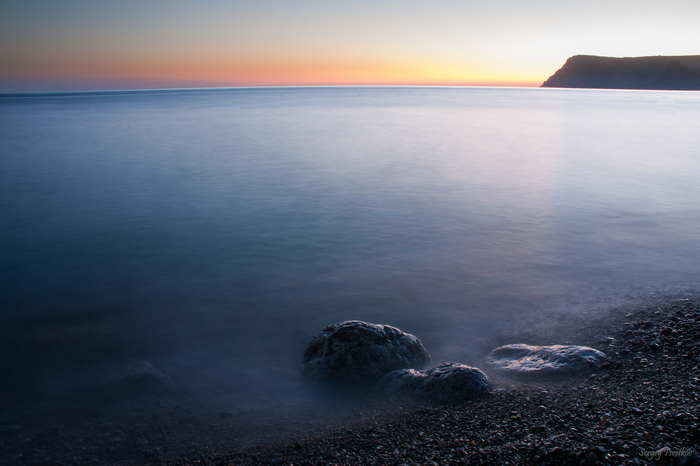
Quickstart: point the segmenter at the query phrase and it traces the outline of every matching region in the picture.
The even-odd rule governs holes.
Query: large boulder
[[[512,378],[537,380],[558,379],[594,372],[602,368],[608,360],[604,353],[590,347],[569,345],[535,346],[521,344],[512,344],[497,348],[490,353],[486,360],[486,364],[491,370]]]
[[[347,321],[326,327],[313,337],[305,352],[302,365],[302,374],[312,380],[348,383],[372,383],[393,370],[408,368],[422,368],[430,362],[429,354],[422,344],[416,337],[391,326],[373,324],[360,321]]]
[[[378,388],[382,389],[415,396],[422,399],[446,403],[462,402],[473,399],[491,390],[491,384],[488,376],[479,369],[456,363],[444,363],[425,371],[418,371],[409,369],[393,371],[382,378],[378,383]]]

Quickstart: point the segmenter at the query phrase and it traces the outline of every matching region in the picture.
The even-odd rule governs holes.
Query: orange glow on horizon
[[[347,61],[332,63],[327,61],[311,62],[290,61],[286,62],[190,63],[159,63],[155,62],[141,63],[97,63],[45,64],[41,66],[15,66],[3,73],[7,77],[15,79],[33,79],[96,82],[107,80],[114,82],[144,81],[165,82],[194,82],[219,87],[264,86],[402,85],[451,86],[492,86],[537,87],[545,80],[539,76],[520,76],[494,72],[485,66],[420,63]]]

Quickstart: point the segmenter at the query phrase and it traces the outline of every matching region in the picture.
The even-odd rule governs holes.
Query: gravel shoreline
[[[696,298],[682,298],[637,308],[632,313],[612,312],[604,318],[556,331],[561,343],[585,344],[604,351],[612,361],[607,369],[591,376],[558,383],[521,384],[494,377],[495,392],[470,402],[443,406],[402,400],[373,417],[371,405],[354,425],[340,419],[315,433],[308,426],[275,442],[240,443],[241,413],[188,414],[187,403],[177,396],[148,400],[149,409],[139,408],[136,416],[130,404],[113,410],[111,420],[105,421],[102,411],[94,413],[94,422],[85,423],[86,411],[76,408],[72,416],[64,410],[29,422],[20,415],[0,418],[0,463],[10,465],[52,464],[59,465],[106,464],[134,465],[199,464],[222,465],[443,465],[492,464],[496,465],[645,464],[698,465],[697,456],[687,456],[700,449],[700,348],[697,343],[700,326],[700,301]],[[273,434],[275,418],[266,421],[266,430],[258,433]],[[507,341],[537,344],[553,342],[517,340],[517,336]],[[173,404],[172,415],[163,414],[163,404]],[[253,437],[260,425],[249,424]],[[380,407],[383,398],[377,397],[375,403]],[[235,417],[237,433],[231,432]]]
[[[697,464],[697,457],[688,456],[692,451],[700,451],[700,383],[698,333],[700,326],[700,308],[696,300],[680,299],[658,307],[640,309],[617,322],[603,321],[580,330],[576,343],[587,343],[604,351],[613,361],[608,369],[592,376],[562,383],[516,384],[496,379],[497,388],[493,394],[465,404],[421,408],[385,423],[376,423],[359,429],[261,452],[255,457],[231,459],[233,464],[333,464],[342,465],[365,464],[409,465],[510,464],[538,464],[557,465],[580,464],[642,464],[656,462],[674,464]]]

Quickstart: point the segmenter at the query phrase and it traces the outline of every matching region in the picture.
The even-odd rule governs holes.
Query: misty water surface
[[[102,380],[129,363],[145,359],[183,384],[245,402],[304,394],[297,370],[307,341],[323,326],[352,318],[393,325],[419,336],[435,360],[479,364],[495,334],[521,331],[540,319],[599,309],[652,293],[698,288],[700,265],[700,94],[676,92],[460,88],[275,88],[261,89],[0,96],[0,308],[3,337],[3,391],[56,395]]]

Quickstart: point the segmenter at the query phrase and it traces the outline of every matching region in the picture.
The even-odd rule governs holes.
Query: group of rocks
[[[335,384],[366,385],[373,384],[377,389],[416,396],[421,399],[447,403],[468,401],[492,390],[491,380],[482,370],[459,363],[443,363],[431,368],[423,370],[431,361],[429,353],[417,338],[394,327],[358,321],[347,321],[326,327],[314,336],[305,352],[301,371],[308,379]],[[522,344],[512,344],[497,348],[491,352],[486,360],[486,365],[491,371],[518,379],[547,380],[563,379],[575,375],[595,372],[607,363],[607,356],[600,351],[587,347],[570,345],[534,346]]]
[[[413,402],[386,403],[388,397],[357,391],[365,404],[339,423],[322,427],[320,406],[304,407],[309,416],[305,422],[293,421],[297,429],[289,436],[280,425],[298,415],[294,406],[281,407],[262,420],[259,412],[246,410],[220,411],[220,405],[201,405],[188,394],[173,389],[170,380],[147,363],[136,364],[101,388],[100,397],[84,404],[50,405],[42,416],[21,411],[0,416],[0,464],[21,466],[42,465],[177,465],[208,464],[213,466],[308,465],[334,464],[339,466],[370,465],[534,465],[538,466],[660,464],[679,466],[699,466],[700,438],[700,347],[697,336],[700,329],[700,299],[685,299],[611,311],[600,319],[572,318],[548,334],[538,331],[510,337],[511,341],[546,344],[554,334],[560,341],[600,348],[609,358],[607,370],[580,377],[568,377],[557,383],[539,383],[547,367],[566,367],[569,374],[593,370],[595,363],[582,357],[577,364],[564,364],[548,350],[541,354],[535,349],[516,359],[514,367],[524,371],[520,376],[538,383],[510,383],[497,376],[496,357],[486,358],[483,369],[494,378],[494,389],[478,400],[452,404]],[[316,361],[303,371],[312,379],[351,384],[336,369]],[[340,341],[310,349],[309,363],[324,346],[335,349],[326,354],[359,375],[368,362],[355,358],[356,365],[345,364],[337,349],[344,344]],[[136,392],[142,386],[146,398],[134,404],[113,404],[111,392]],[[516,353],[519,347],[510,345],[492,355]],[[373,385],[397,369],[384,373],[373,375]],[[253,444],[243,438],[263,439]]]
[[[501,383],[481,401],[444,405],[428,404],[387,421],[375,421],[328,436],[312,438],[258,453],[255,461],[242,460],[241,464],[315,465],[320,464],[353,465],[357,464],[378,465],[535,465],[539,466],[661,464],[679,466],[698,466],[700,462],[700,348],[697,337],[700,326],[700,299],[679,299],[627,310],[611,310],[610,315],[597,319],[583,319],[569,322],[556,333],[562,340],[600,347],[609,357],[605,371],[581,377],[572,377],[553,383]],[[521,339],[532,341],[525,333]]]

